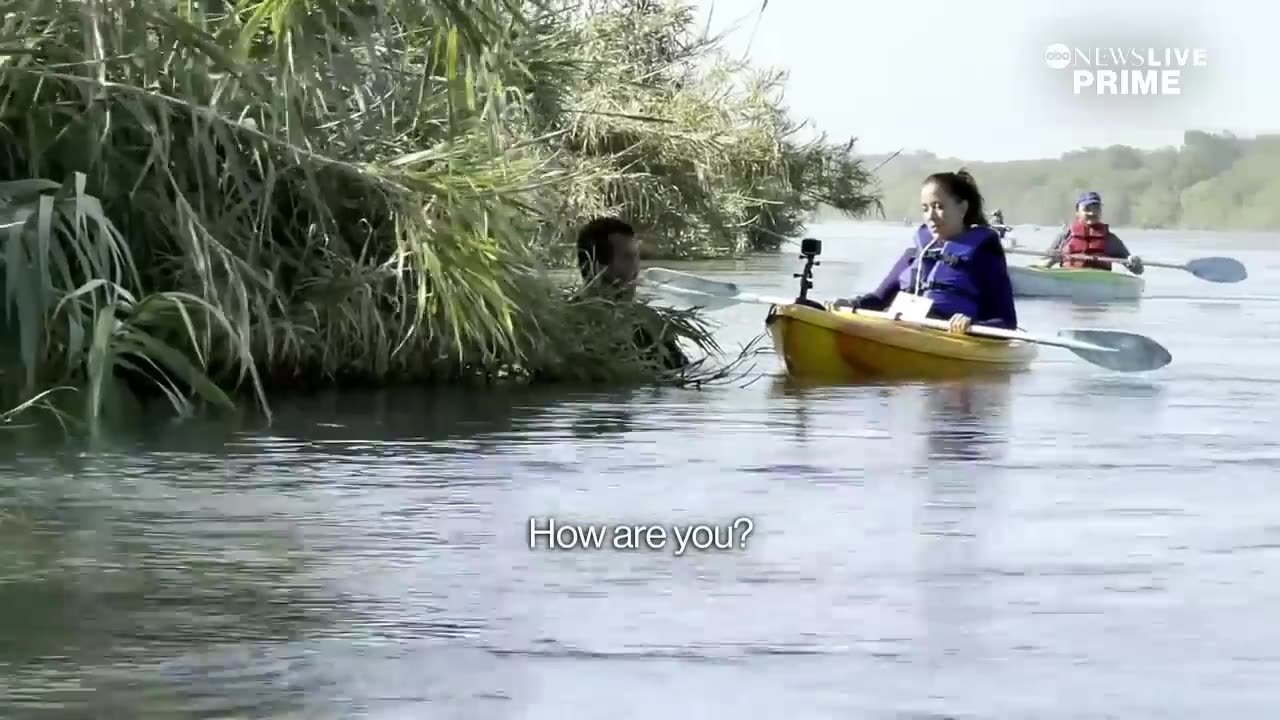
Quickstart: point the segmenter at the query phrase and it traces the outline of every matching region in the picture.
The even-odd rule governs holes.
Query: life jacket
[[[1002,251],[998,234],[990,227],[976,226],[942,243],[934,243],[932,235],[923,224],[916,233],[913,247],[907,251],[911,261],[898,277],[899,292],[915,293],[918,277],[923,273],[923,280],[920,284],[920,295],[933,301],[930,314],[947,317],[960,313],[976,320],[980,301],[980,291],[972,273],[970,262],[985,243],[992,242]]]
[[[1109,228],[1107,224],[1103,223],[1087,226],[1079,220],[1075,220],[1069,227],[1069,235],[1060,249],[1064,254],[1105,255],[1106,249],[1106,244]],[[1104,270],[1111,270],[1111,263],[1091,260],[1085,261],[1079,260],[1063,259],[1062,267],[1073,268],[1088,268]]]

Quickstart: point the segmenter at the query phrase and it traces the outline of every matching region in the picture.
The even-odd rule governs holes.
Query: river
[[[1047,347],[1033,370],[1003,381],[934,386],[794,387],[780,379],[777,357],[760,355],[755,378],[699,390],[496,393],[431,390],[282,399],[270,429],[233,431],[208,422],[161,423],[108,453],[28,451],[0,460],[0,718],[428,718],[441,720],[607,718],[1270,718],[1280,703],[1280,624],[1273,622],[1280,595],[1280,521],[1272,517],[1280,447],[1276,434],[1280,301],[1267,292],[1280,269],[1277,236],[1134,231],[1121,234],[1136,253],[1153,260],[1229,254],[1247,263],[1251,277],[1238,285],[1211,285],[1174,270],[1148,269],[1148,298],[1139,305],[1081,308],[1042,300],[1019,303],[1021,325],[1050,335],[1060,327],[1116,327],[1150,334],[1173,352],[1174,364],[1151,374],[1119,376]],[[624,549],[530,550],[529,517],[561,523],[751,524],[744,545],[722,550]],[[876,283],[912,231],[900,225],[834,223],[810,228],[825,244],[814,297],[850,296]],[[737,282],[753,293],[794,295],[801,262],[790,252],[768,258],[674,265]],[[743,305],[714,312],[723,345],[743,344],[761,331],[764,307]],[[1023,244],[1039,248],[1052,230],[1019,229]]]

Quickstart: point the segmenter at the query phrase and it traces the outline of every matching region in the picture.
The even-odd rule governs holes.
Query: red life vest
[[[1108,225],[1102,222],[1088,227],[1079,220],[1074,220],[1070,226],[1068,237],[1060,249],[1064,254],[1105,255],[1107,238],[1109,231]],[[1062,267],[1073,268],[1091,268],[1105,270],[1111,270],[1111,264],[1106,262],[1063,259]]]

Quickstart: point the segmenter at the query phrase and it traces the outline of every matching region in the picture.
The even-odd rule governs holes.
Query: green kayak
[[[1124,271],[1115,270],[1048,268],[1029,266],[1009,266],[1014,296],[1023,297],[1064,298],[1079,301],[1094,302],[1141,299],[1145,284],[1143,278]]]

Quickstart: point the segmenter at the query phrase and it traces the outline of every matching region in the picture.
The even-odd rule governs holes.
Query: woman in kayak
[[[965,170],[933,174],[926,178],[921,189],[921,206],[924,222],[917,230],[912,246],[906,250],[874,292],[851,299],[840,299],[831,304],[833,308],[884,310],[895,306],[900,294],[916,296],[928,304],[928,318],[949,319],[952,333],[966,333],[972,324],[1011,329],[1017,329],[1017,318],[1007,264],[999,236],[983,213],[983,198],[973,177]]]

